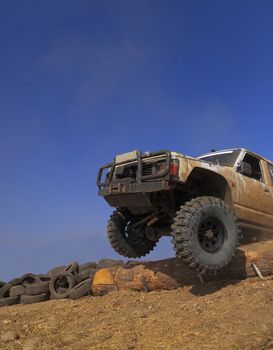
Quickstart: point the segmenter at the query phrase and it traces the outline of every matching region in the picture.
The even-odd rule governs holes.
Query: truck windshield
[[[237,159],[239,155],[241,150],[239,148],[238,150],[234,150],[220,151],[214,152],[198,157],[198,159],[199,159],[216,164],[218,164],[222,166],[230,166],[230,167],[234,166]]]

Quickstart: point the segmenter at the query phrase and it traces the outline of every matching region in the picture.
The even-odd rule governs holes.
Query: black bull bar
[[[163,178],[169,174],[171,163],[171,155],[170,151],[166,150],[159,151],[148,153],[142,153],[139,151],[137,151],[136,158],[116,163],[117,162],[108,163],[101,167],[99,170],[97,178],[97,185],[99,189],[108,185],[112,180],[116,164],[117,165],[122,165],[127,163],[133,161],[137,160],[137,172],[136,181],[139,185],[143,181],[147,180]],[[166,167],[160,171],[155,174],[147,175],[142,175],[142,160],[148,158],[157,156],[166,156]],[[100,181],[104,170],[109,168],[110,169],[107,177],[106,177],[104,182]]]

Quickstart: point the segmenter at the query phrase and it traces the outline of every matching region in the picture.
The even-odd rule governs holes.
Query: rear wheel
[[[222,268],[228,264],[237,250],[240,233],[235,215],[221,199],[213,197],[200,197],[194,199],[182,206],[176,214],[172,228],[172,232],[174,248],[176,252],[176,256],[181,259],[191,268],[201,271],[216,271]]]
[[[121,255],[130,258],[138,258],[142,257],[151,252],[156,245],[158,240],[152,240],[148,239],[143,226],[133,226],[136,221],[136,219],[130,217],[121,211],[118,210],[113,213],[110,218],[108,222],[107,231],[108,239],[111,245],[116,252]]]

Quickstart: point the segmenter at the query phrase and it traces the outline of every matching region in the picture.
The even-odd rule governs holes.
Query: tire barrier
[[[29,304],[56,299],[70,299],[74,300],[86,296],[96,296],[103,295],[115,290],[122,289],[141,290],[146,291],[156,289],[173,289],[177,287],[177,282],[163,274],[151,270],[142,265],[129,261],[125,264],[122,260],[102,259],[98,263],[90,262],[80,265],[74,261],[65,266],[59,266],[52,269],[46,274],[36,274],[27,273],[6,283],[2,283],[0,290],[0,306],[7,306],[17,304]]]
[[[0,307],[18,304],[30,304],[55,299],[61,299],[70,298],[74,300],[85,296],[92,295],[92,291],[91,287],[93,278],[97,270],[97,264],[94,262],[90,262],[80,265],[75,261],[73,261],[65,266],[58,266],[53,268],[45,274],[37,274],[28,273],[18,278],[15,278],[8,282],[0,281]]]

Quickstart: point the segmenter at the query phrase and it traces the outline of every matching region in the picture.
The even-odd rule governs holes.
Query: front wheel
[[[226,204],[220,198],[210,197],[199,197],[194,199],[182,206],[176,214],[172,227],[172,232],[174,248],[176,252],[176,256],[181,259],[191,268],[201,271],[216,271],[222,268],[228,264],[236,252],[238,245],[240,233],[236,217]]]
[[[143,228],[132,229],[132,224],[134,224],[134,220],[126,215],[122,211],[116,210],[111,216],[108,222],[107,231],[108,239],[113,249],[119,254],[126,257],[131,258],[138,258],[142,257],[151,252],[156,245],[158,241],[148,239]]]

